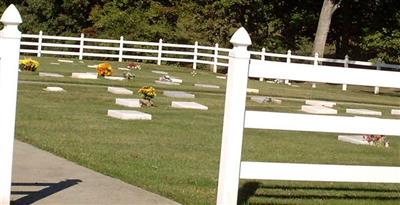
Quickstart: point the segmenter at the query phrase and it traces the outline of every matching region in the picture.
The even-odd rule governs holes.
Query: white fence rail
[[[0,158],[1,156],[0,165],[0,204],[5,205],[10,204],[11,184],[12,163],[13,153],[16,106],[17,92],[18,69],[20,49],[20,44],[21,34],[17,27],[22,21],[19,13],[14,5],[10,5],[4,12],[0,21],[4,24],[4,28],[0,32],[0,92],[2,96],[0,104],[2,108],[0,116]]]
[[[341,83],[356,85],[379,86],[385,87],[400,88],[400,72],[349,68],[344,69],[336,66],[323,66],[300,63],[289,63],[281,61],[257,60],[251,60],[249,56],[255,53],[247,51],[247,46],[251,45],[251,40],[245,29],[241,28],[233,35],[231,42],[234,46],[230,53],[226,93],[222,139],[217,201],[219,205],[237,204],[239,179],[314,181],[347,182],[394,183],[400,183],[400,167],[314,164],[305,164],[270,162],[253,162],[241,161],[243,134],[244,128],[253,129],[283,130],[296,131],[345,133],[362,134],[378,134],[400,136],[400,119],[382,119],[362,117],[328,116],[304,114],[252,111],[246,111],[246,92],[248,77],[276,78],[280,79],[299,80],[312,82]],[[378,176],[370,173],[382,173]],[[303,59],[312,60],[308,57]]]
[[[104,39],[86,38],[83,33],[78,37],[53,36],[45,35],[40,31],[38,35],[32,34],[22,34],[21,53],[30,54],[35,54],[40,57],[44,54],[51,55],[72,56],[77,57],[81,60],[87,57],[107,58],[118,59],[118,61],[129,60],[142,60],[155,61],[159,66],[163,62],[178,62],[191,63],[194,70],[197,69],[198,65],[207,65],[212,66],[213,72],[217,72],[219,67],[228,67],[228,54],[231,49],[224,48],[220,48],[218,44],[212,47],[208,46],[201,46],[196,41],[194,45],[164,43],[162,39],[157,42],[145,42],[124,40],[123,36],[118,39]],[[290,50],[285,54],[269,53],[263,48],[260,52],[256,51],[250,51],[251,59],[270,60],[271,59],[288,63],[302,62],[317,65],[330,63],[342,67],[361,66],[376,70],[389,69],[400,70],[400,65],[386,64],[379,61],[376,64],[368,62],[349,60],[348,56],[343,59],[339,59],[319,58],[317,54],[313,57],[309,56],[292,55]],[[379,94],[379,87],[375,87],[374,93]],[[347,85],[343,83],[342,90],[347,90]],[[265,78],[260,78],[261,82]],[[286,79],[285,83],[290,82]]]

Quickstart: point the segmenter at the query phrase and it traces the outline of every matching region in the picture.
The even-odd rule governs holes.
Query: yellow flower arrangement
[[[110,64],[108,63],[102,63],[97,66],[97,71],[98,75],[103,76],[103,77],[106,76],[111,76],[112,74],[112,68]]]
[[[39,62],[30,58],[25,58],[19,61],[19,68],[22,70],[32,71],[32,72],[37,70],[40,65]]]
[[[139,93],[142,95],[143,99],[150,100],[156,96],[156,91],[154,87],[150,86],[145,86],[141,88],[138,90],[138,94]]]

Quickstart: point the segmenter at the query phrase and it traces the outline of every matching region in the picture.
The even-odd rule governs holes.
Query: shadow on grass
[[[389,201],[393,201],[400,200],[400,189],[371,188],[362,188],[340,187],[315,187],[307,186],[285,185],[267,185],[256,182],[248,182],[239,188],[238,201],[238,205],[244,205],[253,204],[249,202],[250,198],[262,200],[263,199],[269,199],[269,201],[276,199],[280,201],[272,204],[279,204],[284,200],[355,200],[366,200]],[[322,191],[325,192],[320,194],[310,193],[306,193],[309,191]],[[270,204],[270,202],[258,202],[255,204]],[[259,193],[255,192],[260,189]],[[335,192],[343,192],[341,193],[333,193]],[[282,204],[288,204],[287,202]]]
[[[82,181],[78,179],[66,179],[68,180],[61,181],[57,183],[19,183],[21,182],[16,183],[12,183],[12,186],[17,187],[15,186],[24,187],[31,187],[26,189],[28,190],[32,190],[31,186],[32,187],[46,187],[37,191],[11,191],[11,195],[26,195],[16,200],[12,201],[11,200],[11,205],[23,205],[32,204],[38,201],[51,195],[61,191],[70,187],[76,185]]]
[[[256,190],[261,187],[261,183],[257,182],[247,182],[241,186],[238,191],[238,198],[237,203],[238,205],[247,204],[250,197],[254,196],[256,194]]]

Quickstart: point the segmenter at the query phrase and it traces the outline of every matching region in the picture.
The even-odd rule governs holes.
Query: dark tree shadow
[[[238,193],[238,197],[237,204],[239,205],[246,204],[251,196],[253,196],[256,194],[256,190],[261,186],[261,183],[257,182],[246,182],[244,185],[239,188]]]
[[[78,179],[66,179],[68,180],[61,181],[57,183],[23,183],[18,182],[12,183],[12,186],[25,186],[46,187],[38,191],[11,191],[11,195],[27,195],[25,196],[13,201],[11,201],[11,205],[26,205],[31,204],[49,196],[53,194],[68,188],[72,186],[76,185],[82,181]]]
[[[278,199],[283,200],[287,199],[302,200],[315,200],[313,199],[322,200],[367,200],[390,201],[396,201],[400,200],[400,189],[374,188],[362,188],[340,187],[333,186],[323,187],[302,186],[294,185],[271,185],[263,184],[256,182],[248,182],[239,188],[238,201],[238,205],[250,204],[249,202],[249,198],[270,199]],[[313,193],[307,194],[307,191],[324,191],[324,194],[317,194]],[[282,193],[277,194],[274,190],[283,190],[287,191],[287,194],[280,192]],[[346,194],[341,195],[337,195],[337,192],[345,192]],[[271,204],[267,202],[263,203],[258,201],[257,204]],[[274,204],[287,204],[281,201]],[[258,193],[256,192],[258,189],[263,190]],[[369,193],[375,193],[370,195]],[[268,189],[270,191],[268,194]]]

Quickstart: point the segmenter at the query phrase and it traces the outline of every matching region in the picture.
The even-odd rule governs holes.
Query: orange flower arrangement
[[[98,75],[103,76],[103,77],[106,76],[111,76],[112,74],[112,68],[110,64],[108,63],[102,63],[97,66],[97,71]]]

